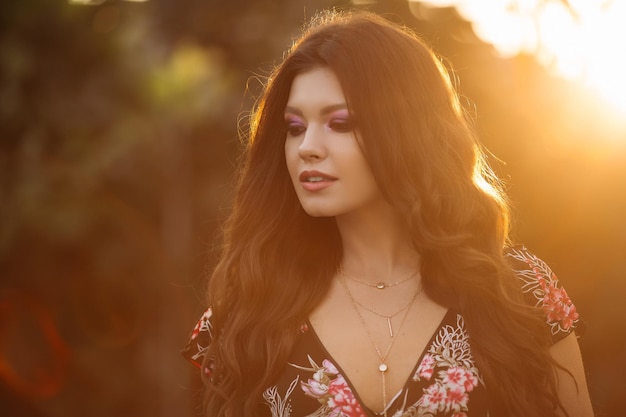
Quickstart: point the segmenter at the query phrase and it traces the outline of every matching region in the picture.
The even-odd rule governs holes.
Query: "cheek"
[[[362,151],[356,142],[345,148],[343,151],[343,158],[347,166],[350,166],[350,170],[356,175],[363,178],[368,178],[373,177],[373,174],[369,164],[364,155]]]
[[[362,190],[374,191],[378,191],[378,187],[372,170],[369,164],[361,152],[354,152],[350,160],[350,168],[351,174],[354,180]]]

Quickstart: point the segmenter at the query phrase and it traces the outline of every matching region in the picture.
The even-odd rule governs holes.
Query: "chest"
[[[422,416],[487,416],[486,392],[481,380],[480,374],[473,361],[469,340],[462,317],[449,311],[432,334],[423,350],[412,355],[418,358],[403,371],[407,378],[397,386],[390,387],[386,415],[397,417]],[[377,403],[367,400],[369,393],[367,380],[355,371],[358,367],[358,360],[343,362],[332,354],[323,344],[315,329],[308,322],[305,326],[279,382],[265,391],[264,401],[272,417],[321,416],[366,416],[385,415],[382,409],[372,409]],[[380,377],[375,370],[369,383],[375,388],[371,392],[373,397],[381,394]],[[356,343],[351,343],[355,352],[360,349]],[[340,356],[344,361],[347,356]],[[355,353],[354,357],[362,357]]]
[[[322,305],[311,317],[309,325],[316,344],[323,348],[324,353],[340,368],[342,376],[351,383],[365,407],[376,412],[383,412],[396,394],[405,386],[433,335],[440,326],[447,310],[423,296],[403,310],[402,302],[394,315],[381,316],[364,309],[350,308],[340,296],[335,300],[331,297],[328,302]]]

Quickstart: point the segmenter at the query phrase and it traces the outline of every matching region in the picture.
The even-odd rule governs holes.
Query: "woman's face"
[[[333,72],[328,68],[320,67],[298,75],[294,78],[284,115],[287,132],[285,143],[285,151],[287,167],[297,195],[302,206],[309,215],[317,217],[340,216],[373,207],[383,199],[381,195],[372,173],[359,145],[357,130],[353,123],[339,81]]]

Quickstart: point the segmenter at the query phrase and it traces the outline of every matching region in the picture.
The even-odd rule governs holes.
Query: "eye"
[[[329,128],[339,133],[346,133],[354,131],[354,123],[348,118],[332,118],[328,124]]]
[[[305,126],[302,122],[290,120],[286,120],[286,125],[287,135],[293,137],[298,136],[302,134],[306,131],[306,127]]]

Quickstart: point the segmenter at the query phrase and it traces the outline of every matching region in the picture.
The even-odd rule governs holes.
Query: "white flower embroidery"
[[[272,417],[290,417],[292,409],[289,397],[293,392],[299,381],[299,375],[290,384],[285,394],[285,398],[280,397],[277,387],[273,386],[269,388],[263,393],[263,397],[271,412]]]
[[[546,316],[546,323],[550,326],[552,335],[554,335],[560,332],[570,332],[572,328],[578,322],[579,316],[575,306],[567,294],[564,288],[559,286],[557,277],[546,263],[523,248],[521,249],[511,249],[507,256],[517,260],[529,266],[528,269],[516,270],[516,275],[523,283],[522,290],[526,293],[532,294],[536,300],[536,306],[542,309]]]
[[[301,381],[301,388],[306,396],[317,399],[321,406],[314,412],[306,417],[365,417],[366,415],[344,377],[339,372],[336,367],[331,361],[326,359],[322,362],[322,366],[317,365],[312,358],[308,356],[310,367],[306,367],[290,364],[295,368],[313,373],[312,377],[306,381]]]
[[[421,397],[416,403],[406,408],[406,397],[401,409],[394,413],[394,417],[430,417],[441,413],[455,417],[465,417],[468,410],[469,394],[479,383],[483,383],[472,357],[470,348],[469,337],[464,326],[464,321],[462,315],[457,315],[456,327],[449,325],[442,327],[426,353],[412,378],[416,381],[424,380],[429,381],[435,377],[432,384],[425,388]]]

